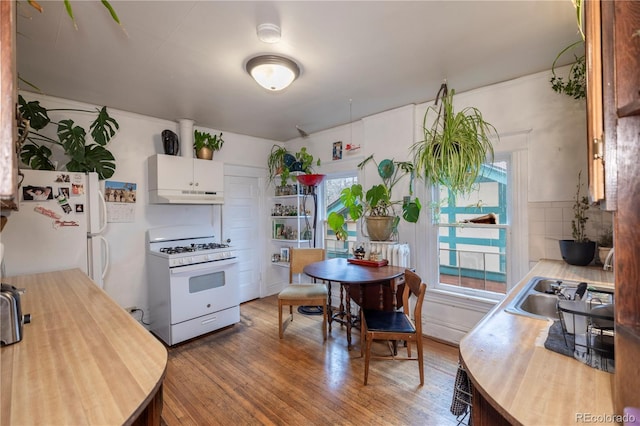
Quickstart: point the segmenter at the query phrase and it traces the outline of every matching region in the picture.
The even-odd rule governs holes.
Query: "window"
[[[340,194],[343,189],[349,187],[354,184],[358,183],[357,172],[346,173],[327,176],[324,181],[325,204],[326,208],[324,217],[326,218],[331,212],[338,212],[347,217],[346,209],[340,200]],[[347,221],[348,239],[346,242],[337,240],[334,232],[327,226],[325,226],[325,247],[327,251],[327,258],[344,257],[348,256],[356,240],[357,229],[356,228],[356,222],[349,220]]]
[[[475,292],[505,294],[508,289],[509,246],[510,220],[509,216],[510,192],[509,187],[510,163],[509,159],[497,159],[493,164],[484,164],[482,176],[477,180],[477,190],[465,196],[455,196],[445,187],[440,188],[433,217],[438,239],[437,246],[439,288],[459,292]],[[493,220],[496,224],[483,222],[489,222]]]

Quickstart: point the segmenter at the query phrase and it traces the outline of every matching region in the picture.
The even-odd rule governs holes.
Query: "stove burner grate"
[[[165,253],[170,255],[175,254],[208,250],[219,249],[224,248],[228,248],[229,246],[228,244],[212,243],[205,243],[201,244],[192,244],[189,246],[180,246],[160,248],[159,252]]]

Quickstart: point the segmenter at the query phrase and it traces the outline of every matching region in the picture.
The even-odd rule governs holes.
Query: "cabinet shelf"
[[[289,219],[310,218],[313,216],[309,215],[304,215],[290,216],[286,215],[288,216],[271,216],[272,219]]]
[[[303,244],[309,243],[312,241],[310,240],[305,240],[285,239],[280,239],[272,238],[272,240],[273,242],[284,243]]]

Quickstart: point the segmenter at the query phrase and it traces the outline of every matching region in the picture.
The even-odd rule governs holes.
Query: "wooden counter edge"
[[[474,419],[477,426],[488,424],[493,425],[522,425],[513,415],[492,397],[489,392],[485,390],[480,380],[467,365],[465,361],[465,339],[477,330],[487,325],[497,313],[503,311],[513,299],[517,297],[530,280],[534,277],[542,275],[555,278],[552,274],[540,274],[540,270],[545,266],[550,266],[550,269],[565,270],[570,271],[565,275],[560,273],[556,278],[567,280],[576,280],[582,276],[581,272],[587,272],[591,268],[590,274],[601,275],[601,279],[591,281],[600,285],[610,285],[613,289],[613,273],[608,272],[600,273],[594,268],[579,267],[566,265],[563,261],[547,260],[541,259],[506,296],[503,300],[492,308],[461,341],[459,347],[459,357],[462,364],[473,385],[473,405],[475,410]],[[497,418],[491,414],[476,417],[478,409],[477,403],[482,404],[482,409],[495,412],[500,415],[501,419]],[[480,395],[484,401],[475,397]]]

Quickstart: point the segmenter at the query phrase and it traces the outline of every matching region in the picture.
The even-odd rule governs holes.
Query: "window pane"
[[[439,209],[434,218],[439,228],[438,236],[440,284],[505,294],[507,272],[508,194],[507,190],[508,164],[505,160],[485,165],[483,176],[477,180],[477,190],[465,196],[454,197],[447,188],[441,187]],[[474,221],[487,221],[495,219],[495,224],[470,223]]]
[[[332,212],[338,212],[347,218],[347,212],[344,206],[340,200],[340,194],[343,189],[357,183],[357,175],[354,171],[353,175],[337,177],[329,177],[325,178],[325,185],[326,203],[327,209],[325,213],[325,218]],[[356,240],[356,223],[352,221],[347,221],[348,241],[338,241],[335,236],[335,233],[326,225],[325,246],[327,253],[327,258],[342,257],[347,258]]]

